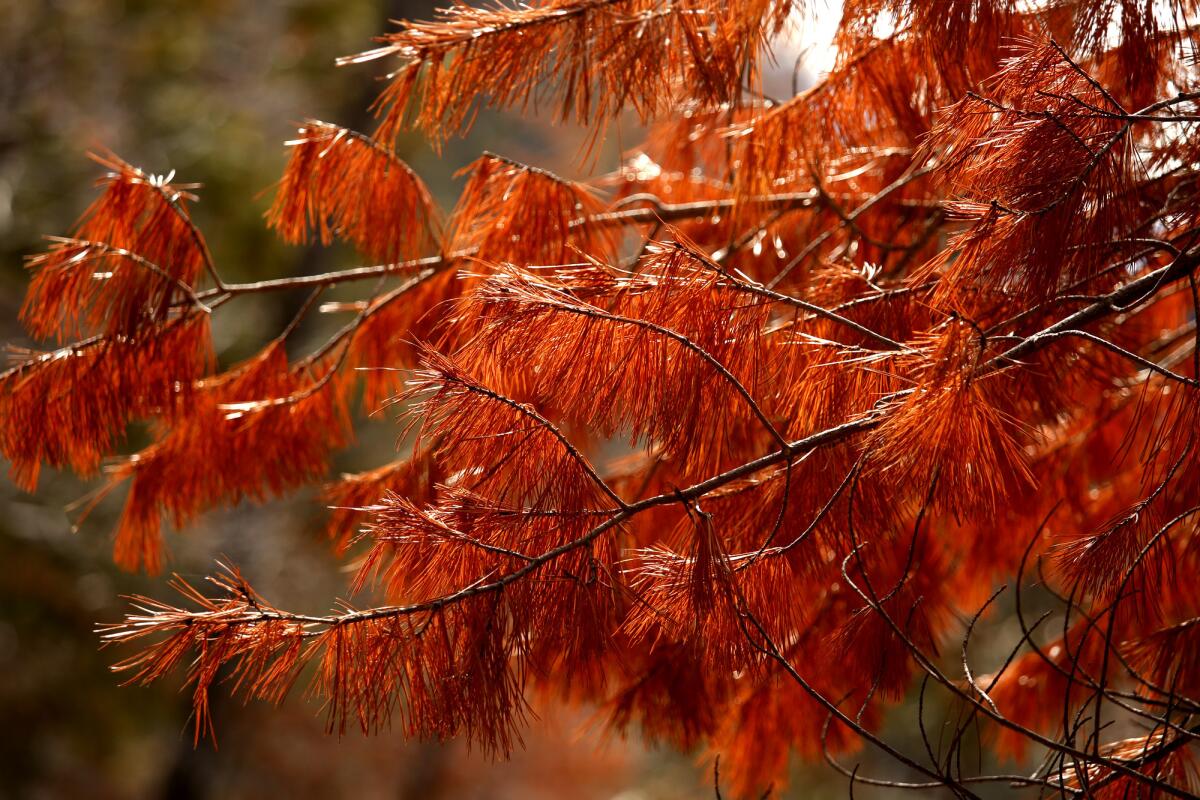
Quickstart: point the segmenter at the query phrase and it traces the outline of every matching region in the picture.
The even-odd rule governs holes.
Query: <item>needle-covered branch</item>
[[[115,551],[124,567],[156,569],[166,563],[162,521],[184,528],[206,511],[322,484],[333,548],[355,564],[348,601],[321,615],[273,606],[228,568],[209,593],[176,581],[182,602],[137,598],[127,620],[104,628],[104,642],[133,648],[117,668],[138,683],[159,680],[179,666],[193,686],[198,735],[213,733],[208,703],[219,674],[239,693],[279,703],[305,675],[335,729],[399,727],[413,737],[463,737],[495,754],[511,752],[538,704],[556,698],[593,707],[611,726],[722,760],[712,776],[747,797],[786,777],[791,757],[827,762],[858,792],[874,788],[977,796],[990,786],[1069,797],[1194,796],[1200,672],[1200,521],[1193,488],[1198,485],[1200,161],[1192,4],[851,1],[843,9],[832,70],[795,96],[768,100],[758,83],[761,60],[795,8],[789,0],[551,0],[444,8],[431,22],[406,21],[358,60],[393,62],[373,134],[307,121],[266,216],[287,243],[351,243],[371,264],[243,283],[222,280],[177,186],[114,159],[101,196],[72,233],[39,256],[22,318],[34,338],[76,343],[34,355],[0,375],[0,446],[21,486],[32,489],[42,463],[90,476],[108,459],[107,479],[85,511],[128,483]],[[438,146],[488,107],[517,111],[546,106],[594,131],[578,170],[598,164],[602,132],[629,108],[648,127],[612,173],[581,178],[486,152],[464,170],[465,185],[443,229],[429,192],[393,149],[400,131],[421,130]],[[215,373],[209,331],[238,307],[301,288],[309,298],[257,355]],[[399,414],[399,457],[329,480],[330,462],[363,428],[357,409]],[[344,324],[308,353],[292,357],[314,311],[346,314]],[[151,444],[133,455],[121,450],[127,424],[148,421]],[[865,744],[909,773],[897,777],[848,755]],[[1020,764],[992,771],[968,756],[977,746]],[[916,696],[910,742],[883,735],[896,729]]]

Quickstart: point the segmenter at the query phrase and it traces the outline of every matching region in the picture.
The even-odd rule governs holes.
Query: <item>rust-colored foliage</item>
[[[389,262],[420,256],[430,250],[438,240],[437,217],[433,202],[422,180],[392,152],[389,146],[364,135],[322,121],[309,121],[299,131],[299,138],[287,143],[292,149],[287,167],[278,187],[275,202],[267,213],[268,223],[289,243],[303,243],[314,233],[322,244],[330,244],[336,235],[351,241],[366,257]]]
[[[437,484],[445,479],[438,464],[431,458],[415,455],[411,459],[400,460],[369,471],[352,474],[344,474],[324,487],[323,498],[332,510],[327,530],[339,553],[344,553],[359,534],[364,521],[370,518],[371,513],[382,509],[377,504],[389,496],[419,500],[431,500]]]
[[[581,122],[613,118],[629,104],[646,120],[669,112],[673,101],[685,93],[712,104],[738,99],[744,74],[757,75],[758,50],[768,32],[778,30],[786,19],[793,2],[761,0],[663,2],[659,0],[552,0],[543,4],[479,8],[457,3],[441,10],[434,22],[400,22],[400,30],[380,37],[381,47],[341,60],[350,63],[396,57],[403,63],[389,76],[391,82],[375,104],[383,118],[379,133],[385,140],[407,126],[425,131],[436,145],[453,132],[470,126],[480,104],[501,107],[555,103],[564,119],[573,116]]]
[[[55,335],[62,343],[88,333],[101,332],[112,335],[133,335],[139,328],[165,320],[178,300],[196,297],[191,291],[208,259],[206,246],[188,216],[184,202],[195,197],[169,183],[169,177],[148,174],[112,155],[92,158],[109,171],[99,183],[105,190],[78,221],[71,239],[55,240],[47,252],[29,258],[28,265],[35,273],[20,316],[32,336],[45,339]]]
[[[447,247],[451,251],[467,251],[484,254],[493,261],[533,265],[552,265],[569,263],[577,250],[603,258],[612,252],[615,246],[612,233],[604,227],[572,225],[572,221],[601,213],[605,207],[589,187],[563,180],[552,174],[493,155],[485,155],[462,172],[470,176],[454,212]]]
[[[190,396],[190,384],[209,368],[212,360],[207,317],[195,315],[165,323],[157,329],[147,329],[135,336],[99,337],[50,352],[29,354],[28,359],[1,375],[0,418],[3,422],[3,453],[11,463],[11,475],[18,484],[31,492],[36,486],[41,464],[69,468],[82,475],[92,475],[124,435],[126,425],[135,418],[177,413]]]
[[[193,686],[198,735],[212,731],[207,701],[218,674],[244,695],[279,702],[305,673],[334,730],[400,725],[412,737],[463,736],[492,754],[516,748],[539,703],[587,704],[608,726],[718,758],[738,796],[783,784],[791,757],[827,761],[853,784],[974,796],[987,783],[1043,796],[1132,797],[1194,794],[1200,694],[1200,365],[1196,329],[1200,256],[1200,96],[1194,3],[846,0],[831,71],[790,98],[762,94],[759,64],[802,4],[784,0],[547,0],[447,8],[383,36],[380,48],[348,60],[394,62],[372,137],[320,122],[305,123],[267,218],[287,242],[347,240],[378,264],[246,284],[224,283],[186,212],[184,189],[111,158],[103,193],[72,233],[39,255],[22,318],[33,337],[69,343],[0,374],[0,445],[17,484],[33,490],[42,463],[91,476],[111,457],[99,498],[128,483],[115,551],[122,566],[157,570],[165,562],[163,520],[183,529],[207,510],[323,483],[333,550],[352,560],[359,609],[342,602],[329,614],[296,613],[270,605],[231,567],[205,593],[177,579],[181,605],[143,598],[104,640],[139,647],[116,667],[139,683],[184,667]],[[545,104],[600,135],[631,108],[649,129],[613,172],[578,182],[488,153],[475,162],[444,233],[425,187],[390,148],[400,130],[418,129],[439,146],[485,107],[531,110]],[[208,325],[230,298],[303,286],[315,291],[293,322],[251,359],[213,374]],[[330,457],[354,438],[357,399],[400,417],[398,460],[329,482]],[[325,310],[351,311],[347,324],[315,352],[289,358],[284,345],[331,284],[375,287]],[[921,747],[892,743],[879,732],[915,695]],[[908,771],[896,782],[838,761],[868,745]],[[978,744],[1026,766],[995,776],[966,755]],[[126,425],[147,420],[153,443],[134,454],[120,452]]]
[[[123,567],[158,572],[162,567],[161,518],[168,515],[176,528],[183,528],[205,509],[251,499],[260,501],[324,477],[330,452],[346,442],[349,423],[340,391],[341,376],[326,377],[337,365],[324,363],[288,366],[281,341],[277,340],[256,357],[230,371],[198,383],[186,413],[164,426],[155,443],[109,468],[109,487],[129,479],[129,493],[116,535],[114,558]],[[262,401],[263,397],[283,399],[287,402]]]

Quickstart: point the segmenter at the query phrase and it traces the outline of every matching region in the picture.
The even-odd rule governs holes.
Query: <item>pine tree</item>
[[[836,36],[837,62],[814,86],[782,102],[763,95],[759,78],[771,44],[800,9],[799,0],[546,0],[528,4],[452,5],[427,22],[404,22],[350,62],[375,61],[391,68],[369,135],[315,120],[301,127],[266,220],[287,243],[348,241],[371,266],[243,284],[225,282],[188,210],[197,190],[104,154],[101,193],[70,234],[34,257],[22,320],[31,335],[59,347],[29,356],[0,376],[0,446],[16,483],[33,492],[42,464],[99,478],[97,496],[126,491],[113,554],[128,569],[162,570],[164,520],[182,529],[208,509],[275,497],[327,480],[331,455],[353,440],[356,409],[395,408],[404,419],[398,460],[324,485],[331,541],[360,559],[352,587],[382,604],[315,614],[278,609],[225,564],[203,589],[174,578],[179,601],[137,597],[125,621],[103,627],[103,643],[133,648],[114,667],[132,682],[154,682],[181,666],[194,693],[197,738],[210,731],[210,690],[280,702],[301,678],[325,704],[331,730],[400,726],[413,737],[463,737],[493,755],[518,746],[534,700],[597,706],[614,728],[716,757],[739,794],[781,785],[790,757],[826,761],[856,784],[947,790],[968,798],[990,785],[1071,797],[1192,796],[1200,787],[1191,756],[1200,727],[1200,450],[1194,440],[1200,411],[1200,205],[1195,1],[847,0]],[[493,153],[478,158],[448,218],[393,147],[400,132],[420,130],[436,147],[467,129],[481,108],[550,109],[600,136],[630,110],[648,133],[617,173],[582,184]],[[303,287],[313,292],[292,323],[249,360],[218,370],[209,330],[231,298]],[[343,329],[310,355],[289,359],[285,341],[332,285],[366,286]],[[1019,630],[1004,660],[973,664],[972,632],[1011,601]],[[905,695],[918,697],[922,752],[912,752],[878,733]],[[916,778],[906,784],[857,773],[841,757],[863,746],[881,749]],[[1000,757],[1042,759],[1019,775],[990,773],[964,758],[978,737]],[[152,444],[121,455],[128,422],[151,420]],[[953,710],[932,735],[924,706],[934,698]],[[1033,583],[1056,604],[1035,620],[1027,596]]]

